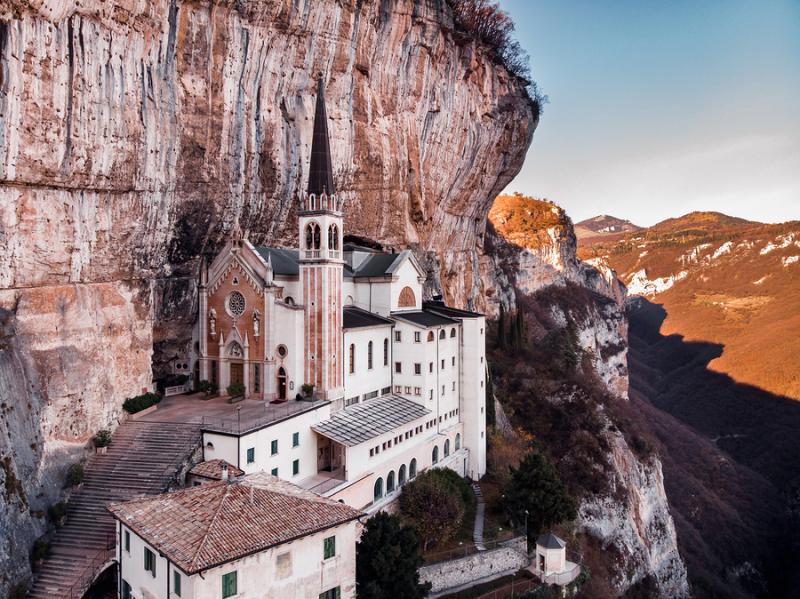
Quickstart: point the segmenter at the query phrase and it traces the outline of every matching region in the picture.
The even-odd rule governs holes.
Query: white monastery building
[[[355,597],[356,542],[359,534],[361,512],[334,500],[324,498],[267,474],[257,473],[234,480],[228,478],[178,491],[112,505],[108,507],[116,520],[119,598],[124,599],[211,599],[279,597],[288,598],[351,599]]]
[[[440,301],[422,301],[425,273],[410,251],[387,252],[344,242],[346,209],[335,190],[321,80],[317,96],[308,188],[300,194],[298,249],[254,247],[237,228],[218,256],[201,270],[198,326],[199,378],[212,382],[224,391],[230,385],[243,387],[246,399],[264,401],[264,418],[206,422],[203,429],[204,460],[223,460],[246,473],[266,472],[359,509],[378,510],[394,499],[400,487],[426,468],[445,466],[478,480],[486,469],[485,408],[485,317],[479,313],[447,307]]]

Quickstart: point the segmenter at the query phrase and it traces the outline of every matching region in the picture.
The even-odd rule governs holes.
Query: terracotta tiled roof
[[[229,482],[217,482],[147,498],[110,505],[108,509],[116,518],[190,575],[266,549],[355,519],[363,513],[342,503],[325,498],[264,473],[257,473]]]
[[[244,471],[228,463],[225,460],[217,459],[201,462],[194,466],[189,472],[190,475],[197,476],[213,480],[222,480],[222,465],[227,464],[229,477],[238,477],[243,475]]]

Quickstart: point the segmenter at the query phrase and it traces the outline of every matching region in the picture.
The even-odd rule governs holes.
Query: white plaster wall
[[[380,396],[381,390],[392,385],[392,369],[392,325],[345,330],[343,351],[344,363],[344,369],[345,399],[358,396],[360,403],[363,399],[364,394],[377,390]],[[351,344],[355,344],[355,373],[351,375],[349,369],[349,348]],[[384,338],[389,340],[389,362],[384,366],[383,357]],[[373,369],[368,369],[368,342],[373,341]]]
[[[272,597],[304,599],[317,596],[321,593],[337,586],[341,587],[341,598],[355,598],[355,545],[361,530],[356,520],[264,551],[189,577],[181,572],[156,550],[132,531],[130,552],[124,551],[124,542],[118,545],[117,554],[123,579],[130,583],[134,598],[153,597],[159,599],[173,598],[173,571],[178,570],[181,576],[181,599],[217,599],[221,598],[222,576],[233,571],[237,571],[237,599]],[[156,557],[156,578],[144,569],[144,546],[150,547]],[[324,538],[336,536],[336,556],[327,560],[323,559]],[[277,565],[278,555],[290,553],[291,569],[279,569]],[[121,530],[130,530],[117,522],[117,535]],[[170,585],[168,594],[167,579]]]
[[[301,599],[316,598],[321,593],[337,586],[341,587],[341,598],[353,599],[355,595],[355,545],[359,534],[357,521],[349,523],[296,540],[203,573],[204,580],[196,585],[193,599],[217,599],[221,598],[222,576],[236,569],[238,585],[236,599],[262,599],[266,597],[278,597],[282,599]],[[323,561],[323,544],[325,537],[336,535],[336,556]],[[288,576],[279,572],[276,564],[278,555],[288,552],[291,554],[291,572]]]
[[[462,391],[460,412],[464,425],[464,442],[471,454],[470,477],[477,480],[481,478],[486,471],[486,443],[485,432],[486,428],[485,349],[485,317],[462,318],[461,356],[463,361],[460,374]]]
[[[415,267],[408,255],[402,262],[395,272],[393,273],[390,293],[391,299],[390,310],[407,310],[412,309],[420,310],[422,307],[422,285],[420,279],[422,275]],[[416,303],[414,308],[402,307],[397,306],[401,290],[406,286],[410,287],[414,292]]]
[[[295,482],[317,473],[317,435],[311,430],[311,426],[330,417],[330,403],[242,436],[237,444],[236,436],[207,432],[203,433],[204,456],[206,460],[218,458],[238,466],[247,474],[262,471],[270,473],[273,468],[278,468],[278,477]],[[300,470],[297,476],[292,475],[292,464],[295,459],[300,459]],[[278,453],[273,456],[271,452],[271,442],[274,438],[278,440]],[[247,448],[254,448],[254,462],[247,463]],[[300,444],[296,447],[292,447],[292,437],[295,432],[299,433]],[[214,446],[213,452],[207,447],[210,440]]]
[[[293,399],[299,391],[303,383],[304,363],[303,359],[304,351],[303,327],[304,317],[304,311],[299,308],[292,308],[279,301],[276,305],[276,338],[275,347],[268,348],[268,355],[272,355],[275,360],[274,373],[277,378],[278,368],[283,367],[287,374],[287,399]],[[277,350],[278,345],[286,345],[288,352],[284,359],[278,355]],[[274,387],[277,392],[277,382]]]

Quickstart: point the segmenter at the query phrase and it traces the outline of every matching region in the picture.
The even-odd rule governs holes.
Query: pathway
[[[119,426],[114,434],[106,455],[92,454],[86,463],[84,483],[69,499],[66,524],[58,529],[51,545],[49,555],[38,572],[28,596],[34,598],[80,599],[96,577],[114,557],[115,537],[115,523],[106,506],[111,502],[125,500],[139,496],[163,492],[175,479],[178,469],[200,442],[199,424],[182,424],[128,420]]]
[[[485,551],[486,549],[483,537],[485,509],[485,503],[482,492],[479,485],[473,481],[472,486],[476,499],[476,506],[473,538],[476,548],[480,551]]]

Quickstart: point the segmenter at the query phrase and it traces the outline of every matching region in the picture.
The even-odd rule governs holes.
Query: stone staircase
[[[483,534],[484,530],[485,506],[485,501],[480,487],[477,482],[472,481],[471,485],[476,498],[476,508],[474,525],[473,538],[475,546],[478,551],[486,551]]]
[[[80,599],[97,576],[114,557],[116,541],[114,520],[106,508],[109,503],[162,492],[174,481],[179,468],[200,442],[200,424],[182,424],[127,420],[116,429],[106,455],[93,454],[86,463],[84,481],[81,487],[69,500],[66,524],[58,530],[51,544],[49,555],[35,574],[34,583],[28,595],[32,598]]]

